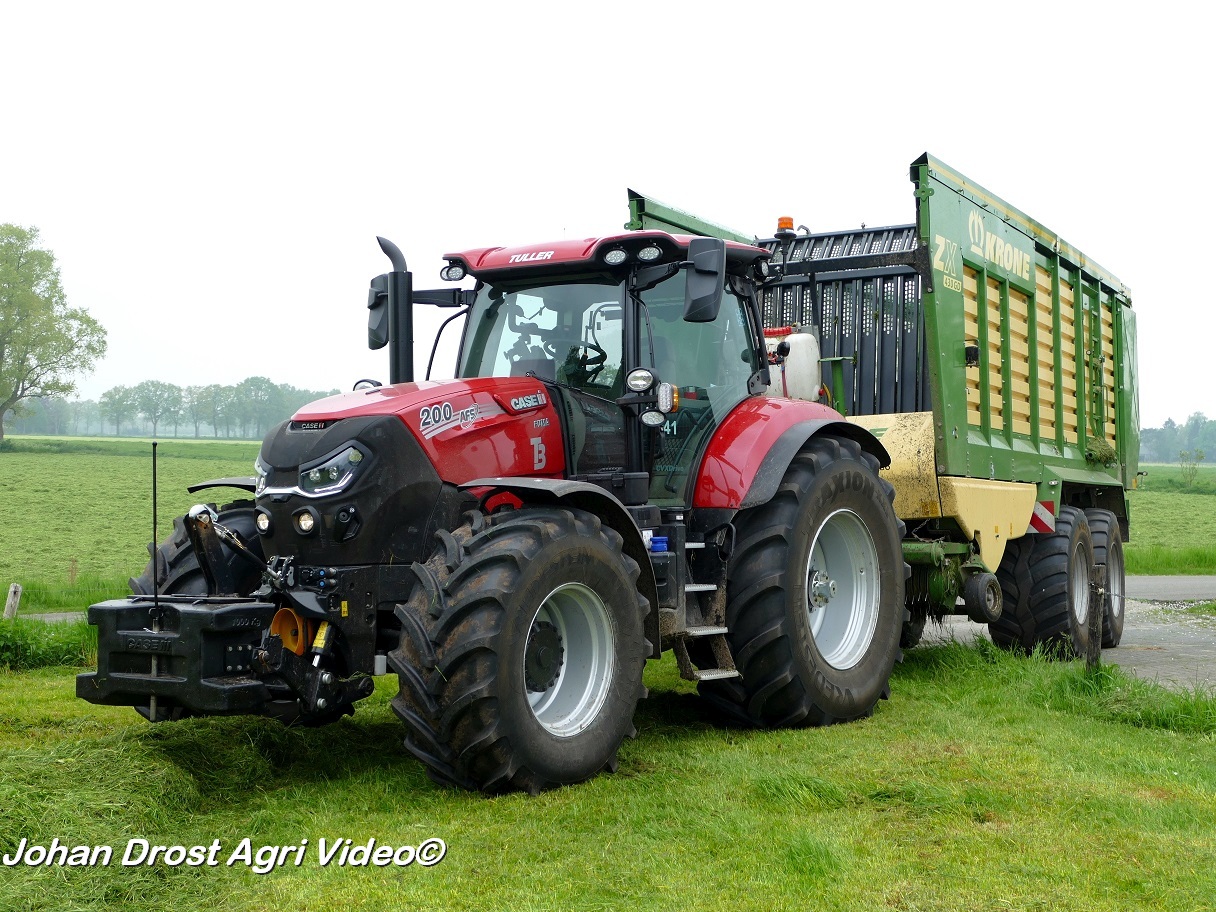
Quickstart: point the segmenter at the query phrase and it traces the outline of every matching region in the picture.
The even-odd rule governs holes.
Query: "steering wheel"
[[[586,340],[551,338],[542,340],[542,347],[545,353],[563,367],[568,381],[580,385],[593,382],[603,370],[607,360],[607,352],[597,344]]]
[[[572,350],[586,349],[590,354],[587,356],[575,355],[575,359],[579,365],[586,369],[601,368],[607,361],[607,352],[600,346],[593,342],[576,339],[561,339],[547,338],[542,341],[542,346],[546,355],[559,362],[571,359]]]

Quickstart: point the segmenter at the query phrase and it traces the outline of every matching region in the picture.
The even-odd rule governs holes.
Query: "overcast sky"
[[[1211,6],[1204,4],[1142,3],[631,3],[69,3],[0,1],[0,77],[5,88],[0,134],[0,221],[38,227],[58,259],[69,303],[85,308],[108,329],[109,355],[78,387],[82,398],[151,378],[179,384],[235,383],[254,374],[308,389],[347,388],[360,377],[388,378],[387,351],[366,350],[366,284],[389,267],[374,239],[383,234],[401,246],[419,288],[438,287],[443,252],[613,233],[627,219],[626,186],[747,233],[769,234],[786,213],[815,231],[912,222],[915,211],[907,165],[926,150],[1052,229],[1128,285],[1139,319],[1142,423],[1150,427],[1200,410],[1214,418],[1211,221],[1213,215]],[[421,371],[438,321],[420,314],[417,335]]]

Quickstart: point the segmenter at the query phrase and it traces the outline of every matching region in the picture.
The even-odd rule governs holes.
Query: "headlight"
[[[653,386],[655,379],[654,373],[644,368],[638,368],[629,372],[626,378],[626,385],[631,391],[639,393],[645,392]]]
[[[255,494],[261,494],[266,485],[269,469],[262,461],[259,454],[255,459],[254,467],[257,477],[255,487]]]
[[[353,445],[347,447],[337,454],[316,465],[301,467],[299,478],[299,488],[307,495],[317,496],[335,493],[348,487],[354,479],[366,457],[363,451]]]

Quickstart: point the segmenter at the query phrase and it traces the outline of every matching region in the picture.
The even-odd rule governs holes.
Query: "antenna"
[[[159,603],[159,546],[157,505],[158,501],[157,478],[157,452],[158,442],[154,440],[152,445],[152,545],[153,585],[154,586],[153,607],[151,612],[152,632],[159,633],[161,611]],[[157,699],[154,692],[149,699],[149,722],[155,723],[157,714]],[[158,655],[154,653],[151,658],[151,677],[157,677],[159,669]]]
[[[156,559],[158,555],[157,551],[159,544],[158,527],[157,451],[158,443],[153,440],[152,447],[152,533],[153,561],[154,605],[154,610],[159,610],[158,596],[159,592],[159,563]]]

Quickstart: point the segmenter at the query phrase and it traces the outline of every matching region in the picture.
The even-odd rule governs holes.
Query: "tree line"
[[[116,386],[103,393],[98,400],[71,400],[61,397],[44,396],[26,400],[19,414],[5,415],[6,430],[11,433],[56,435],[171,436],[259,439],[275,424],[287,418],[305,404],[340,391],[307,391],[285,384],[276,384],[264,377],[250,377],[235,385],[180,386],[160,381],[146,381],[134,386]]]
[[[1205,454],[1216,454],[1216,420],[1210,420],[1200,411],[1189,416],[1181,425],[1168,418],[1161,428],[1146,428],[1141,431],[1141,442],[1140,461],[1161,463],[1196,462],[1205,462]]]

